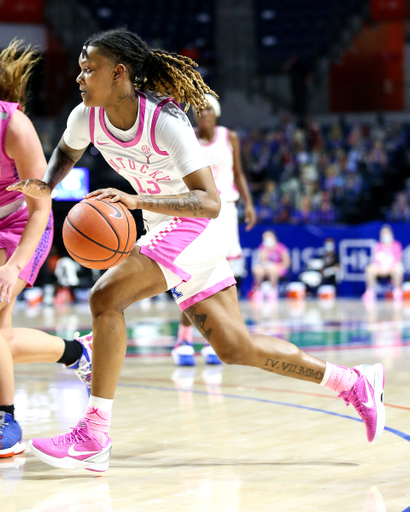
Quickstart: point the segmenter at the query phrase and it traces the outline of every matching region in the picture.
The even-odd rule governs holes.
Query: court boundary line
[[[120,381],[118,383],[118,387],[124,387],[140,389],[151,389],[161,391],[166,391],[178,393],[190,393],[207,396],[223,396],[221,397],[271,404],[305,410],[312,412],[316,412],[351,420],[362,423],[362,420],[358,418],[323,409],[301,405],[255,397],[249,397],[241,395],[236,395],[224,393],[219,393],[197,390],[184,390],[159,386],[142,385],[138,384],[125,383]],[[410,442],[410,435],[394,428],[385,426],[384,430],[393,434],[409,442]],[[24,381],[49,381],[53,379],[30,376],[25,376]]]
[[[118,387],[128,387],[140,389],[152,389],[162,391],[169,391],[178,393],[185,392],[201,395],[210,396],[220,396],[228,398],[238,399],[283,406],[306,410],[312,412],[317,412],[355,421],[362,422],[362,420],[358,418],[318,408],[314,408],[297,404],[294,404],[266,399],[255,397],[248,397],[241,395],[236,395],[221,393],[216,393],[198,390],[182,390],[158,386],[143,385],[118,382]],[[406,441],[410,442],[410,435],[407,434],[399,430],[385,426],[384,430],[398,436]]]
[[[306,392],[286,389],[274,388],[236,384],[221,383],[217,385],[222,387],[239,388],[243,388],[250,391],[254,390],[259,391],[275,392],[284,393],[295,394],[303,396],[311,396],[329,399],[334,400],[338,400],[337,396],[310,392]],[[172,379],[159,378],[127,377],[125,376],[121,379],[128,379],[142,381],[149,381],[162,382],[173,383]],[[410,411],[410,407],[402,406],[393,404],[389,404],[385,403],[384,405],[387,407],[395,408],[403,410]],[[207,383],[203,381],[195,381],[194,384],[195,385],[207,386]]]

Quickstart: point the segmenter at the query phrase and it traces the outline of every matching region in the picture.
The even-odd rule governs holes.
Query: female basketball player
[[[96,34],[87,40],[79,57],[80,73],[77,79],[83,101],[70,115],[67,128],[50,161],[42,181],[34,179],[12,186],[13,190],[25,188],[34,198],[49,197],[53,188],[68,173],[90,142],[94,143],[114,170],[133,184],[138,195],[129,195],[115,189],[100,189],[87,196],[120,202],[130,209],[141,208],[149,229],[126,260],[105,273],[95,285],[90,295],[93,329],[93,366],[90,401],[84,416],[72,432],[49,439],[34,439],[30,442],[33,453],[42,460],[56,467],[80,467],[96,471],[108,469],[112,440],[108,437],[113,399],[126,349],[126,333],[123,310],[133,303],[171,288],[176,302],[225,363],[252,366],[266,371],[323,385],[337,392],[348,403],[352,403],[365,422],[368,440],[372,442],[380,438],[384,425],[384,370],[382,365],[363,365],[350,369],[327,363],[300,350],[291,343],[264,335],[249,334],[240,313],[234,279],[226,255],[232,241],[232,230],[226,228],[226,204],[220,198],[209,167],[190,124],[183,112],[170,96],[199,110],[207,106],[204,92],[210,92],[189,58],[159,50],[152,50],[136,35],[122,28]]]
[[[14,417],[14,390],[13,363],[46,362],[60,362],[72,366],[83,380],[90,379],[90,351],[86,338],[67,342],[60,338],[32,329],[12,329],[12,314],[17,295],[27,286],[32,286],[51,246],[53,234],[53,223],[50,198],[40,200],[29,196],[23,197],[24,189],[7,191],[6,187],[21,180],[39,178],[43,175],[47,164],[35,129],[24,112],[26,85],[38,57],[28,49],[19,54],[19,41],[13,41],[6,50],[0,53],[0,458],[10,457],[25,450],[21,429]]]
[[[230,263],[233,270],[235,262],[241,257],[242,252],[239,240],[238,223],[238,214],[236,203],[241,196],[245,206],[245,220],[247,224],[247,230],[252,229],[256,222],[256,216],[251,195],[248,188],[245,176],[242,170],[239,139],[237,133],[225,127],[216,125],[221,114],[221,108],[218,100],[212,94],[206,94],[205,96],[210,105],[200,111],[200,116],[194,115],[197,127],[196,132],[198,140],[212,171],[216,186],[222,197],[226,202],[227,216],[229,217],[227,229],[232,230],[232,244],[227,253],[227,259]],[[175,346],[171,353],[175,364],[182,366],[195,366],[192,325],[186,315],[182,313]],[[221,364],[213,348],[206,342],[201,351],[206,364]]]

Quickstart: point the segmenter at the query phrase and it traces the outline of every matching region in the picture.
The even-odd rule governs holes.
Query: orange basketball
[[[87,268],[100,269],[107,269],[115,266],[127,258],[135,244],[137,232],[134,219],[128,209],[120,203],[111,203],[107,200],[98,200],[91,198],[82,201],[74,206],[69,212],[64,222],[63,229],[63,241],[68,252],[73,259]]]

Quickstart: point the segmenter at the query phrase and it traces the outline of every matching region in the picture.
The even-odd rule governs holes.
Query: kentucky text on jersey
[[[65,143],[72,149],[84,149],[91,141],[115,172],[128,180],[136,192],[141,194],[162,195],[174,195],[189,192],[183,178],[189,174],[208,165],[207,161],[187,117],[171,98],[165,98],[154,93],[142,93],[138,91],[138,114],[135,124],[130,130],[124,131],[118,129],[110,123],[103,108],[97,107],[88,108],[81,104],[73,110],[69,118],[64,136]],[[144,218],[150,229],[169,217],[158,213],[143,211]]]

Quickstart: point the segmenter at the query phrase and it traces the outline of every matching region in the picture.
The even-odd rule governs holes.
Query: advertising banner
[[[379,222],[372,222],[364,224],[352,226],[287,225],[282,224],[274,225],[258,225],[249,232],[245,231],[245,225],[240,225],[240,238],[246,263],[247,274],[244,278],[242,284],[243,295],[247,293],[252,285],[251,265],[262,239],[263,231],[272,230],[276,233],[278,240],[288,247],[291,258],[291,267],[287,277],[287,281],[298,281],[298,276],[305,268],[307,262],[323,244],[324,240],[329,236],[335,239],[340,260],[340,280],[338,286],[338,295],[348,297],[358,297],[365,291],[365,268],[372,260],[373,249],[379,238],[379,233],[383,223]],[[390,223],[396,240],[400,241],[403,247],[403,255],[402,260],[406,275],[410,280],[410,225],[406,223]]]

